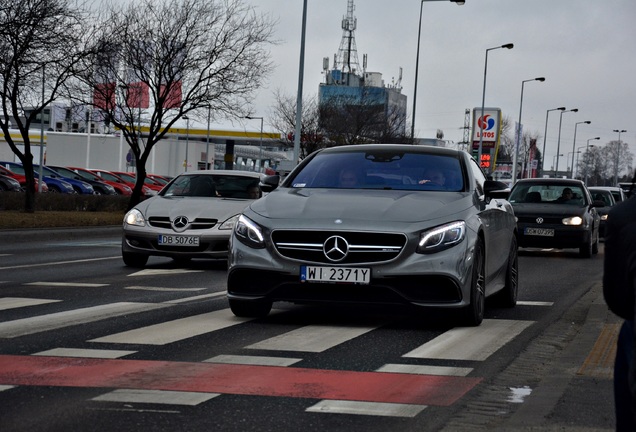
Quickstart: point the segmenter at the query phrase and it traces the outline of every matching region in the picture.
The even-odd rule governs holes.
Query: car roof
[[[190,171],[179,174],[179,176],[190,175],[235,175],[253,178],[258,179],[261,177],[261,173],[253,172],[249,171],[231,170],[196,170],[194,171]]]
[[[325,148],[320,150],[320,152],[335,153],[357,151],[367,151],[388,150],[392,150],[400,152],[419,153],[434,154],[452,156],[456,156],[465,152],[462,150],[452,149],[443,147],[424,145],[392,144],[361,144],[359,145],[348,145]]]
[[[583,181],[576,179],[551,178],[528,178],[526,179],[520,179],[515,183],[515,187],[518,184],[545,184],[562,185],[566,186],[567,185],[584,186]]]

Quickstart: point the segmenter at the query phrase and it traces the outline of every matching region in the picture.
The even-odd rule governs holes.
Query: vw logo
[[[542,224],[544,221],[545,220],[541,217],[539,217],[536,219],[536,223],[538,224]]]
[[[339,236],[331,236],[324,242],[323,247],[323,252],[327,259],[333,262],[338,262],[343,260],[348,255],[349,249],[349,245],[343,237]]]
[[[172,222],[172,226],[175,231],[180,232],[185,230],[189,223],[188,218],[185,216],[177,216]]]

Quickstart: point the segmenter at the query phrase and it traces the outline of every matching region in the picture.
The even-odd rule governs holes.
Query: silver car
[[[259,186],[260,174],[251,172],[215,170],[187,172],[178,176],[162,189],[158,195],[143,201],[128,212],[123,219],[122,256],[125,264],[134,267],[144,267],[150,255],[170,257],[177,261],[185,261],[195,258],[227,259],[228,251],[228,243],[234,224],[242,210],[250,203],[263,195]]]
[[[517,299],[518,271],[516,225],[511,205],[505,200],[505,184],[487,179],[473,158],[467,152],[429,146],[375,144],[334,147],[317,151],[308,157],[271,193],[247,207],[239,218],[231,237],[227,284],[229,304],[235,316],[260,317],[267,315],[275,301],[306,303],[393,304],[458,311],[466,325],[478,325],[483,321],[486,297],[497,294],[504,306],[514,307]]]

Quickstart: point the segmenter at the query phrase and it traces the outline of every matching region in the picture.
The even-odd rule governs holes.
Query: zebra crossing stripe
[[[207,393],[191,392],[171,391],[149,390],[127,389],[120,389],[92,398],[93,401],[129,403],[146,403],[195,406],[221,395],[217,393]]]
[[[407,417],[411,418],[416,416],[427,407],[420,405],[363,402],[351,401],[326,400],[318,403],[306,409],[307,412],[324,413],[350,414],[357,415],[366,415],[392,417]]]
[[[25,298],[13,297],[7,297],[3,298],[0,298],[0,310],[6,310],[16,308],[46,304],[51,303],[59,302],[62,300],[42,299]]]
[[[0,355],[0,385],[80,387],[98,387],[211,393],[332,400],[437,406],[450,406],[481,382],[482,378],[420,375],[299,368],[224,364],[136,360]]]

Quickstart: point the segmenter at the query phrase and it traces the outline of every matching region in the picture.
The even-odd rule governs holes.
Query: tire
[[[518,251],[516,238],[513,238],[507,266],[505,285],[503,289],[497,294],[497,299],[502,307],[511,308],[516,306],[518,295]]]
[[[126,266],[130,267],[139,268],[144,268],[147,263],[149,257],[148,255],[125,252],[122,251],[122,257],[124,262]]]
[[[593,240],[592,238],[593,234],[593,230],[590,234],[589,240],[583,245],[579,247],[579,254],[581,258],[591,258],[593,254]]]
[[[229,299],[230,308],[234,315],[238,317],[255,318],[261,318],[268,315],[272,307],[272,302],[259,300],[257,301],[249,301]]]
[[[470,305],[463,310],[462,322],[467,326],[479,326],[483,320],[485,308],[485,268],[484,249],[482,240],[478,239],[474,247],[470,297]]]

